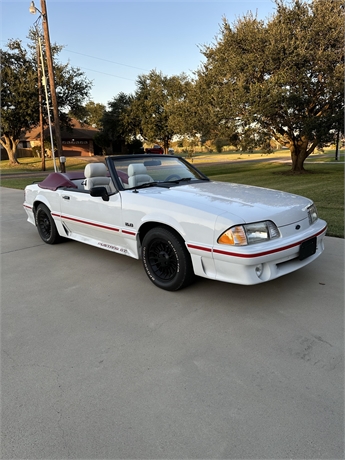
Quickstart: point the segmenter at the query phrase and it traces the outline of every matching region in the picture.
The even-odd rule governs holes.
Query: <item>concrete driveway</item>
[[[344,240],[326,237],[326,250],[318,260],[304,269],[269,283],[251,287],[232,285],[201,279],[188,289],[175,293],[158,290],[148,279],[139,261],[71,241],[54,246],[44,245],[35,228],[28,223],[22,206],[23,192],[1,187],[1,397],[2,459],[9,459],[249,459],[339,459],[344,457],[344,385],[343,362],[344,338]]]

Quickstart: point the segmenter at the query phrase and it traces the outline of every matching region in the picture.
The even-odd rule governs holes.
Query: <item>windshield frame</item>
[[[106,157],[106,162],[113,181],[119,191],[127,190],[131,191],[143,188],[154,187],[162,187],[167,188],[198,183],[206,181],[210,181],[210,179],[195,167],[183,158],[172,155],[146,154],[140,154],[136,155],[114,155]],[[152,182],[147,182],[141,185],[129,187],[127,183],[128,179],[127,169],[130,164],[145,164],[145,166],[162,166],[162,168],[169,166],[169,162],[171,162],[171,167],[177,169],[181,165],[181,171],[186,171],[188,175],[183,174],[183,177],[177,178],[167,181],[161,178],[157,181],[155,177],[152,177]],[[160,168],[157,168],[156,175],[159,175]],[[177,176],[177,172],[175,175],[171,174],[169,175]],[[166,165],[162,165],[165,161]],[[147,171],[152,173],[152,170]]]

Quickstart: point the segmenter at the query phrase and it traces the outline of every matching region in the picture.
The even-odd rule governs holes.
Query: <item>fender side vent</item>
[[[66,227],[64,223],[62,223],[63,228],[67,236],[71,233],[70,232],[67,227]]]

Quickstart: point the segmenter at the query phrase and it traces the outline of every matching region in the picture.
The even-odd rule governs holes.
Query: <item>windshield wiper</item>
[[[156,186],[159,187],[167,188],[168,184],[178,184],[181,182],[186,182],[190,181],[196,178],[192,177],[185,177],[187,178],[183,178],[170,181],[161,181],[157,182],[155,181],[146,183],[136,186],[132,189],[134,192],[139,189],[147,188]]]
[[[177,184],[184,181],[191,181],[191,180],[196,178],[191,177],[187,177],[185,178],[184,178],[168,181],[165,183],[175,183]]]
[[[138,189],[147,188],[156,186],[160,187],[164,187],[164,183],[160,182],[157,182],[153,181],[155,182],[150,182],[146,183],[133,187],[133,191],[137,190]]]

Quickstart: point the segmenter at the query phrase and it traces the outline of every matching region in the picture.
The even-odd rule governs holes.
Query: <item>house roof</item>
[[[62,140],[79,139],[93,139],[99,130],[79,121],[75,119],[72,119],[71,122],[72,129],[64,127],[61,128],[61,136]],[[40,139],[40,127],[38,126],[25,133],[21,136],[21,140],[27,140],[27,141]],[[44,137],[49,136],[49,127],[45,127],[44,132]],[[54,124],[52,127],[54,133]]]

